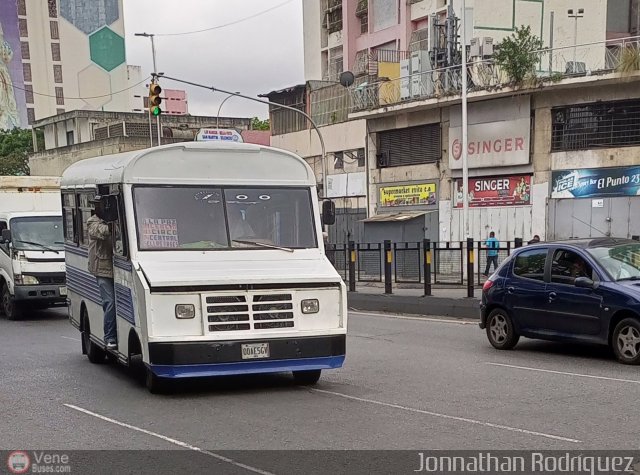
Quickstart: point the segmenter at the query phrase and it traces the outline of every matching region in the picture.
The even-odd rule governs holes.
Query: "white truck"
[[[0,312],[11,320],[20,319],[29,308],[44,308],[67,305],[65,266],[64,241],[60,195],[60,177],[0,176]]]

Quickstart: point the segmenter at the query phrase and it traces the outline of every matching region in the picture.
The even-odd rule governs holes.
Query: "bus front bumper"
[[[181,378],[281,372],[339,368],[344,364],[346,345],[346,335],[331,336],[253,340],[220,341],[198,342],[167,342],[149,343],[149,369],[158,376],[168,378]],[[257,343],[269,343],[269,357],[256,359],[242,359],[242,345]]]

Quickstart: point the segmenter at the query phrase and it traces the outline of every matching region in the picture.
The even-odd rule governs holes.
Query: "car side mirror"
[[[579,288],[584,288],[593,289],[595,288],[595,284],[593,280],[586,277],[579,277],[574,280],[574,285]]]
[[[335,203],[330,200],[324,200],[322,206],[322,221],[324,225],[331,225],[335,224],[336,218],[335,207]]]
[[[7,244],[11,242],[11,233],[10,229],[3,229],[2,232],[1,236],[2,242],[3,244]]]

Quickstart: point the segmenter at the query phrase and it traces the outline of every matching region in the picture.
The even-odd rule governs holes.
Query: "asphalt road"
[[[184,383],[169,395],[153,395],[125,369],[111,364],[93,365],[81,354],[79,336],[61,312],[43,312],[21,322],[0,321],[0,450],[31,449],[66,450],[91,449],[191,450],[194,458],[224,468],[223,473],[277,473],[277,466],[259,467],[259,456],[239,462],[243,455],[227,460],[218,453],[227,450],[408,449],[415,450],[438,449],[639,449],[640,442],[640,413],[637,409],[637,395],[640,388],[640,368],[619,365],[605,348],[522,340],[515,351],[499,352],[491,348],[477,323],[351,313],[346,367],[325,374],[315,388],[294,387],[289,375],[226,378]]]

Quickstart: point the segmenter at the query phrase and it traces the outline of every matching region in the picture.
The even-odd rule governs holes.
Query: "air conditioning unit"
[[[400,99],[405,100],[410,99],[411,95],[411,86],[410,59],[405,59],[400,61]]]
[[[565,74],[586,74],[586,63],[584,62],[578,62],[568,61],[566,64]]]
[[[480,46],[481,51],[481,55],[484,57],[488,57],[493,56],[494,52],[493,42],[493,38],[489,37],[483,37]]]
[[[411,59],[410,64],[411,70],[411,74],[421,73],[432,69],[428,51],[423,50],[411,52]]]
[[[482,54],[480,40],[479,38],[472,38],[470,42],[470,48],[469,57],[471,58],[480,57]]]
[[[376,159],[378,169],[379,168],[384,168],[389,166],[389,151],[383,151],[381,152],[376,154]]]

